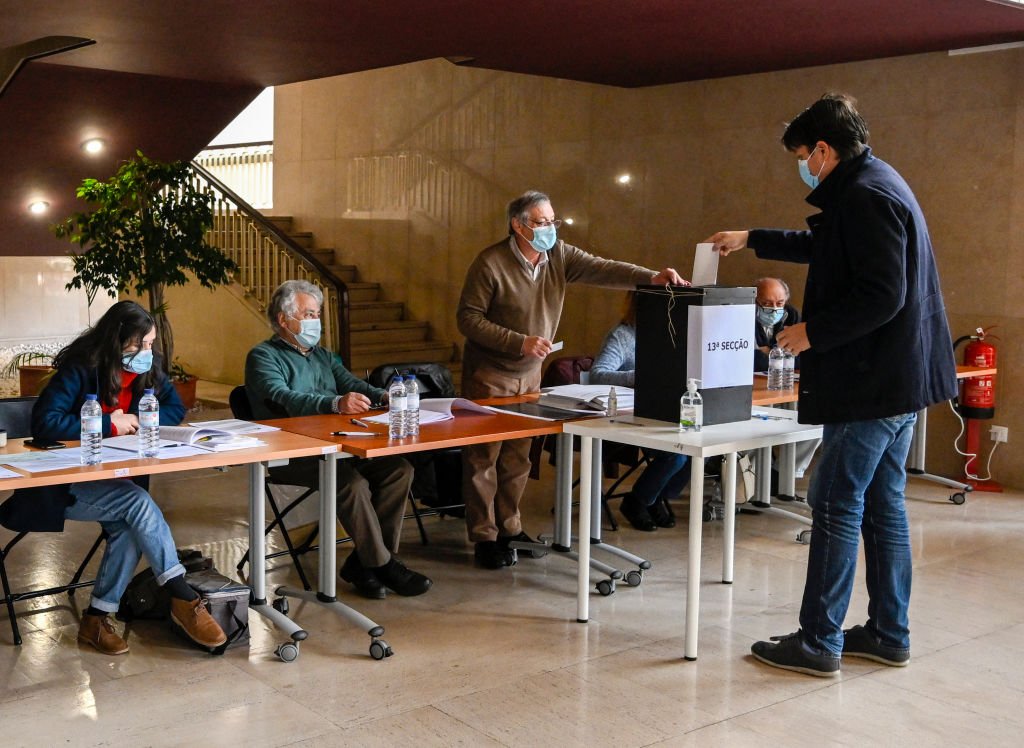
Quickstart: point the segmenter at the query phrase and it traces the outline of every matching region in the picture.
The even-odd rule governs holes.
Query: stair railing
[[[334,276],[329,269],[203,167],[193,161],[192,169],[198,184],[212,195],[214,210],[213,226],[208,235],[208,241],[232,259],[239,267],[234,279],[244,290],[246,295],[261,312],[265,313],[274,290],[285,280],[306,280],[321,289],[324,299],[321,315],[323,327],[322,345],[338,353],[346,364],[351,366],[349,291],[344,281]]]

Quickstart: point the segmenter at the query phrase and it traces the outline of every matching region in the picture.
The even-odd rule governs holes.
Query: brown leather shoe
[[[215,648],[225,643],[227,638],[220,626],[212,617],[200,598],[191,601],[187,601],[176,598],[171,598],[171,620],[183,630],[185,634],[199,645],[209,648]]]
[[[93,615],[83,614],[78,635],[78,641],[90,645],[102,653],[108,655],[120,655],[128,652],[129,648],[124,639],[118,635],[107,615]]]

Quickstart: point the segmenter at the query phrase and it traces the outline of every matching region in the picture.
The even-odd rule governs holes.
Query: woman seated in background
[[[148,560],[158,583],[171,593],[171,620],[198,644],[211,648],[224,644],[227,637],[186,581],[169,528],[158,506],[145,488],[129,479],[108,479],[16,492],[3,508],[7,527],[32,525],[23,529],[62,531],[65,520],[99,522],[108,535],[90,602],[82,617],[78,639],[107,655],[127,653],[128,645],[115,630],[108,616],[115,611],[142,555]],[[96,393],[101,406],[104,437],[136,433],[139,427],[138,404],[144,389],[153,388],[160,404],[159,415],[161,425],[177,425],[186,412],[173,386],[155,361],[152,346],[157,334],[153,317],[134,301],[122,301],[113,305],[92,328],[87,330],[55,356],[56,371],[36,402],[32,414],[32,436],[48,440],[79,440],[81,424],[80,411],[87,394]]]
[[[620,511],[633,527],[642,531],[653,531],[659,527],[667,528],[675,526],[675,519],[666,501],[677,497],[690,479],[690,459],[684,455],[653,450],[643,450],[650,462],[620,504]],[[635,379],[636,315],[636,291],[629,291],[626,298],[622,320],[608,335],[589,372],[589,383],[619,385],[633,388]]]

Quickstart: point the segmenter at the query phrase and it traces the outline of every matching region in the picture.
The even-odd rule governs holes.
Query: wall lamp
[[[42,200],[37,200],[29,204],[28,207],[29,212],[35,215],[40,215],[46,213],[49,208],[49,203]]]
[[[103,151],[106,145],[104,140],[100,138],[90,138],[81,144],[82,149],[87,153],[91,155],[97,154]]]

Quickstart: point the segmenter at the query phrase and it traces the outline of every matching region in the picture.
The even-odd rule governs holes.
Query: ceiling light
[[[38,215],[47,212],[49,208],[49,203],[45,201],[40,200],[29,203],[28,209],[30,213]]]
[[[573,225],[575,221],[573,217],[567,217],[563,219],[563,222],[568,225]]]
[[[631,176],[627,172],[616,177],[616,182],[621,185],[628,185],[631,181]]]
[[[92,138],[82,142],[82,149],[89,154],[97,154],[104,150],[105,146],[105,142],[99,138]]]

